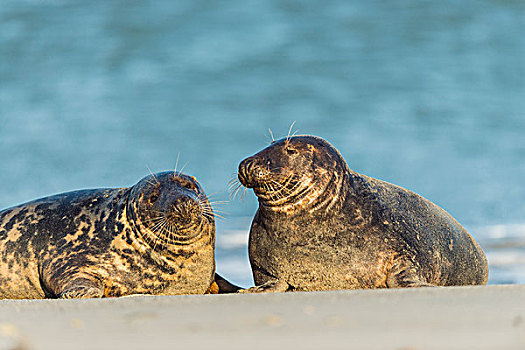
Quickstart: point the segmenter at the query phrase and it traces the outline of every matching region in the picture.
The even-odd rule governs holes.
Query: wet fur
[[[0,298],[13,298],[17,299],[55,297],[69,298],[86,297],[113,297],[139,293],[160,295],[175,294],[201,294],[206,292],[213,281],[215,268],[214,253],[215,229],[213,220],[206,222],[200,234],[191,243],[167,246],[160,241],[153,245],[130,214],[138,204],[137,194],[132,193],[138,186],[149,187],[167,182],[176,175],[172,172],[149,177],[130,188],[85,190],[66,193],[37,200],[0,212]],[[207,215],[212,215],[210,206]]]
[[[460,224],[441,208],[413,192],[392,184],[362,175],[350,170],[338,151],[325,140],[311,136],[297,136],[274,142],[269,147],[240,163],[239,179],[245,185],[254,189],[259,198],[259,207],[252,223],[249,241],[249,256],[256,287],[247,290],[253,292],[297,290],[316,290],[411,287],[486,284],[488,276],[487,260],[481,248]],[[301,191],[294,190],[293,184],[275,184],[293,175],[302,180],[297,182],[310,183]]]

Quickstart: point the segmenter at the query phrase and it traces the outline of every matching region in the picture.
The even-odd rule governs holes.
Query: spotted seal
[[[242,161],[239,166],[238,178],[245,187],[252,188],[258,198],[259,206],[252,223],[249,240],[249,257],[256,286],[246,290],[250,292],[297,290],[295,291],[465,285],[487,284],[488,266],[484,252],[462,226],[444,210],[428,200],[404,188],[351,171],[339,151],[324,139],[313,136],[296,136],[276,141],[258,153]]]
[[[163,172],[147,176],[130,188],[116,188],[83,190],[54,195],[4,210],[0,212],[0,298],[58,298],[115,297],[133,294],[149,294],[160,295],[218,293],[220,288],[230,285],[219,276],[214,280],[215,263],[214,256],[215,228],[213,210],[203,190],[195,178],[178,172]]]

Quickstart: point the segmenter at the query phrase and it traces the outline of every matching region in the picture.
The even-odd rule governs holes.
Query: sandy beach
[[[236,295],[172,296],[167,297],[135,296],[117,299],[61,300],[0,300],[0,350],[60,349],[242,349],[300,348],[305,349],[390,349],[405,350],[428,349],[525,349],[525,286],[506,286],[463,287],[299,293]]]

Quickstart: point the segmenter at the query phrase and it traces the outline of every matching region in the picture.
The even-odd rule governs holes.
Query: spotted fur
[[[206,292],[214,280],[215,263],[214,258],[215,226],[210,204],[201,187],[195,179],[181,173],[165,172],[146,177],[134,186],[129,188],[84,190],[60,194],[26,203],[0,212],[0,298],[47,298],[115,297],[138,293],[159,295],[182,294],[201,294]],[[169,229],[166,223],[163,232],[147,221],[157,215],[169,215]],[[184,209],[175,202],[187,200],[193,202]]]

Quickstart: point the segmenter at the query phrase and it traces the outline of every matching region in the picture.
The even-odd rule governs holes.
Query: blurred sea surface
[[[525,283],[525,2],[520,0],[368,1],[143,1],[3,0],[0,9],[0,209],[51,194],[82,188],[131,186],[151,171],[173,169],[178,153],[185,172],[195,176],[215,201],[229,200],[228,183],[241,160],[269,144],[269,127],[277,138],[285,136],[294,120],[294,131],[325,137],[339,149],[353,170],[409,188],[445,208],[473,234],[487,252],[491,268],[489,283]],[[225,218],[217,222],[217,266],[220,273],[245,287],[252,284],[246,249],[248,228],[258,203],[250,190],[244,201],[236,200],[217,207]]]

